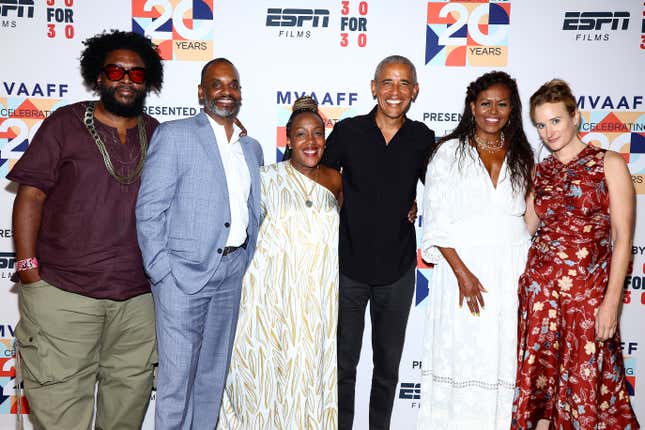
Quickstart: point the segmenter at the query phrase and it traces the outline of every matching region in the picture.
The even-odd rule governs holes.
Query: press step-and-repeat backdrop
[[[318,99],[329,132],[337,120],[368,112],[374,105],[369,85],[378,61],[395,52],[411,59],[417,66],[420,93],[408,116],[424,122],[440,136],[455,127],[461,115],[466,85],[481,74],[494,69],[504,70],[517,79],[525,107],[531,93],[546,81],[557,76],[571,82],[583,117],[582,140],[623,153],[629,165],[638,195],[638,210],[633,263],[625,281],[625,301],[622,320],[623,351],[632,402],[641,421],[645,421],[645,364],[645,216],[645,113],[643,75],[645,68],[645,2],[638,0],[569,0],[565,2],[518,0],[413,1],[363,0],[115,0],[0,0],[0,43],[3,59],[0,65],[0,177],[4,177],[22,155],[42,121],[60,106],[92,97],[83,86],[79,71],[79,58],[83,40],[106,29],[133,30],[150,36],[158,45],[165,62],[165,83],[162,93],[148,98],[147,111],[161,122],[198,113],[197,86],[202,65],[211,58],[223,56],[232,60],[240,72],[243,89],[243,105],[240,117],[250,134],[262,143],[267,164],[280,159],[285,145],[284,127],[294,99],[306,93]],[[16,286],[9,279],[16,265],[10,221],[15,186],[0,178],[0,429],[14,429],[16,418],[13,335],[18,318]],[[392,423],[392,429],[413,429],[420,400],[421,343],[431,269],[419,261],[417,288],[408,329]],[[356,429],[367,429],[371,354],[368,330],[365,334],[357,390]],[[541,159],[547,155],[525,111],[525,129]],[[153,429],[153,400],[143,428]]]

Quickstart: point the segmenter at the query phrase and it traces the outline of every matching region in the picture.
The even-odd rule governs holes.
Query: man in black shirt
[[[415,202],[417,181],[423,177],[428,152],[434,144],[434,132],[420,122],[410,120],[405,115],[419,91],[414,65],[405,57],[394,55],[381,60],[370,87],[378,105],[368,114],[344,120],[336,124],[327,141],[324,163],[342,171],[344,200],[340,216],[340,288],[338,336],[339,429],[351,429],[353,423],[356,370],[360,355],[366,306],[369,300],[372,327],[373,371],[369,417],[370,429],[389,428],[406,326],[415,284],[416,250],[415,229],[407,214]]]

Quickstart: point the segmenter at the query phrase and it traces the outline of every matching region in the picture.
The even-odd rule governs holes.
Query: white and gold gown
[[[260,229],[254,258],[244,278],[239,317],[229,371],[219,416],[218,429],[337,429],[337,378],[336,335],[338,300],[338,206],[333,193],[295,170],[287,161],[263,167],[261,171],[262,209],[263,220]]]

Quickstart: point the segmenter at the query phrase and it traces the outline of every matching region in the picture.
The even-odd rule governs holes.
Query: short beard
[[[99,89],[100,99],[105,109],[112,114],[122,117],[129,118],[136,117],[142,114],[147,94],[146,90],[137,91],[134,100],[129,104],[124,104],[118,101],[114,95],[118,87],[107,88],[104,86],[100,86]]]
[[[240,110],[241,105],[241,101],[236,101],[231,110],[222,109],[218,108],[216,104],[218,99],[209,99],[205,97],[203,102],[205,110],[210,113],[222,118],[232,118],[236,117]]]

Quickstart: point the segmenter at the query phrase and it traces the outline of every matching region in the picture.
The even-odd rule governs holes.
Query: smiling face
[[[202,81],[198,88],[198,97],[203,101],[204,109],[209,115],[219,122],[228,119],[232,120],[238,113],[241,105],[241,89],[238,72],[231,64],[224,62],[219,62],[211,65],[206,71]]]
[[[292,148],[291,163],[297,170],[302,171],[316,167],[322,158],[325,142],[325,131],[323,122],[317,115],[311,112],[303,112],[295,117],[293,120],[290,134],[287,138],[287,144]]]
[[[123,117],[136,117],[142,112],[146,96],[146,87],[145,82],[138,84],[133,82],[130,78],[129,74],[125,74],[119,81],[112,81],[107,77],[105,72],[101,72],[97,78],[97,88],[100,95],[100,99],[107,111],[115,115]],[[118,49],[108,53],[104,61],[103,66],[113,64],[121,67],[127,70],[137,67],[145,68],[145,63],[137,53],[133,51],[124,49]]]
[[[566,152],[571,145],[579,140],[577,136],[580,114],[577,109],[572,116],[568,111],[563,101],[555,103],[545,103],[535,106],[533,114],[533,120],[541,140],[555,153],[562,152]]]
[[[503,84],[495,84],[480,92],[475,101],[470,103],[471,112],[475,121],[475,130],[478,136],[490,141],[498,140],[503,129],[506,125],[509,119],[512,109],[510,101],[511,93],[508,87]]]
[[[401,119],[405,114],[409,108],[412,101],[416,98],[418,91],[418,83],[414,82],[411,70],[408,65],[400,63],[389,63],[384,65],[371,84],[372,95],[377,99],[377,113],[391,119]]]

